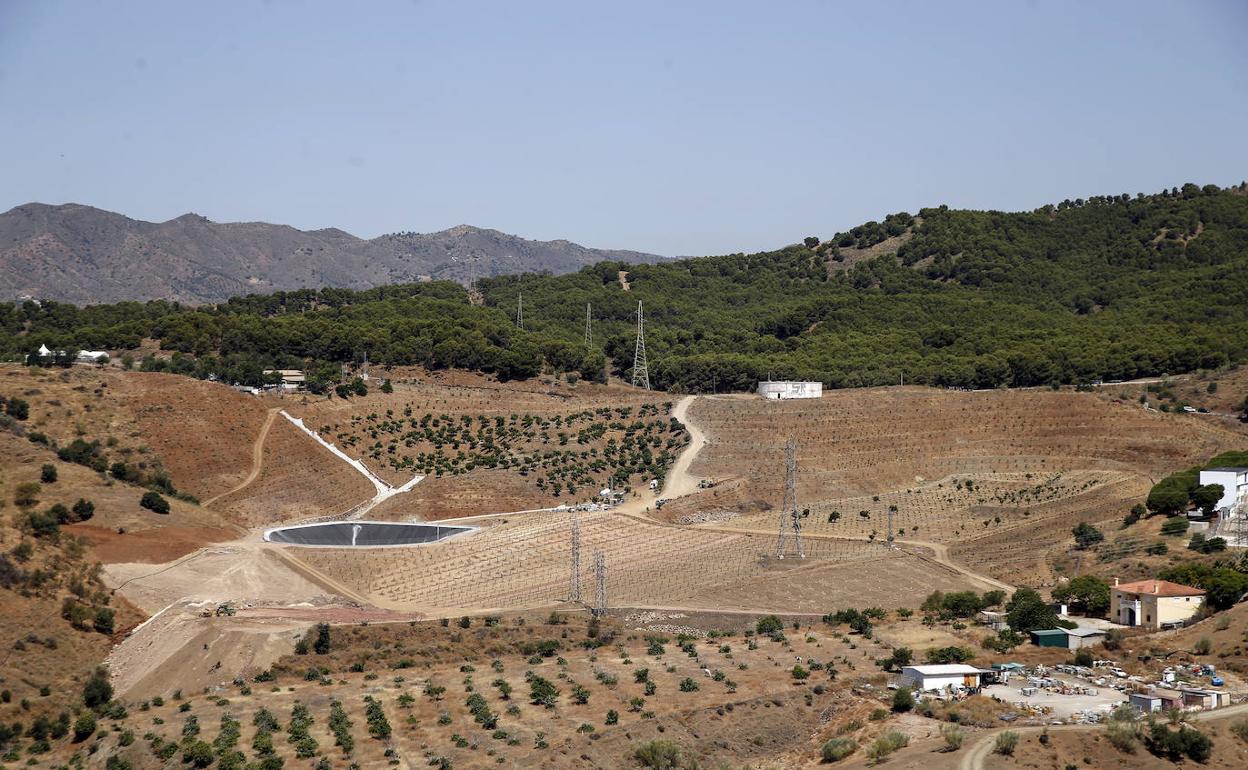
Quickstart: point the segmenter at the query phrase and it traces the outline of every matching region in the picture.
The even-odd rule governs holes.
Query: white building
[[[907,666],[903,668],[901,678],[915,688],[924,691],[939,691],[975,688],[980,686],[980,678],[984,672],[977,668],[966,664],[941,664],[937,665],[925,665]]]
[[[1248,494],[1248,468],[1240,467],[1219,467],[1200,471],[1199,478],[1200,485],[1218,484],[1223,487],[1223,495],[1214,508],[1218,511],[1229,510],[1235,505],[1236,501]]]
[[[109,354],[105,351],[100,351],[78,350],[75,360],[76,363],[91,364],[100,364],[107,363],[109,359]]]
[[[779,400],[803,398],[820,398],[822,394],[822,383],[815,381],[772,381],[760,381],[757,387],[757,394],[769,400]]]

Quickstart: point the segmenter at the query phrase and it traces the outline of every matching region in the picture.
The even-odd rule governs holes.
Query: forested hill
[[[658,387],[692,391],[747,389],[763,377],[817,379],[836,387],[906,382],[981,387],[1036,385],[1130,378],[1216,367],[1248,359],[1248,185],[1226,190],[1190,185],[1155,195],[1093,197],[1021,213],[924,209],[771,252],[700,258],[642,266],[605,261],[564,276],[531,274],[479,280],[485,307],[472,305],[465,290],[452,283],[407,284],[366,291],[308,290],[237,299],[214,307],[188,308],[161,302],[78,307],[53,303],[0,306],[0,353],[14,358],[44,342],[50,347],[132,349],[146,336],[181,354],[170,364],[149,361],[146,365],[242,381],[255,380],[262,366],[304,364],[331,380],[339,362],[367,354],[372,362],[480,369],[509,377],[528,377],[544,368],[602,378],[605,369],[627,376],[632,363],[636,302],[644,300],[651,379]],[[592,305],[593,346],[583,345],[586,303]],[[525,329],[515,328],[513,311],[523,292]]]

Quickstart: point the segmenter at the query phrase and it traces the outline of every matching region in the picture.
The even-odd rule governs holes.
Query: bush
[[[1248,744],[1248,719],[1242,719],[1233,723],[1230,727],[1230,731],[1240,740]]]
[[[73,505],[72,510],[76,520],[80,522],[89,520],[93,517],[95,508],[94,503],[83,498],[79,498]]]
[[[170,511],[170,505],[166,499],[157,492],[148,490],[150,491],[145,492],[140,501],[141,506],[158,514],[168,514]]]
[[[777,632],[783,631],[783,623],[776,615],[768,615],[758,620],[756,624],[756,632],[760,635],[770,635]]]
[[[530,682],[530,697],[532,702],[536,705],[542,705],[548,708],[552,708],[555,704],[559,691],[551,682],[539,676],[533,676]]]
[[[313,650],[318,655],[324,655],[329,653],[331,649],[330,627],[328,623],[319,623],[316,628],[316,638],[313,644]]]
[[[1169,518],[1162,524],[1161,531],[1161,535],[1174,536],[1180,536],[1186,533],[1189,527],[1189,522],[1184,516],[1174,516]]]
[[[911,711],[915,707],[915,702],[911,691],[906,687],[902,687],[895,691],[892,701],[892,710],[897,713],[903,713]]]
[[[94,712],[90,711],[84,711],[74,723],[73,732],[73,738],[74,742],[81,742],[92,736],[95,732],[97,727],[97,720]]]
[[[664,740],[654,740],[637,746],[633,753],[634,759],[642,766],[651,770],[673,770],[677,768],[681,753],[680,748],[672,742]]]
[[[874,761],[879,761],[898,750],[908,745],[910,737],[893,729],[883,735],[870,745],[867,750],[867,757]]]
[[[41,469],[40,481],[45,484],[50,484],[55,483],[58,479],[58,475],[56,467],[50,464],[44,464]]]
[[[1007,730],[997,735],[993,748],[994,753],[1006,756],[1012,756],[1017,746],[1019,739],[1019,735],[1012,731]]]
[[[97,709],[111,701],[113,694],[113,689],[106,671],[103,667],[97,667],[84,685],[83,696],[84,702],[89,708]]]
[[[1209,654],[1212,647],[1211,640],[1207,637],[1201,637],[1195,642],[1193,649],[1194,654],[1203,656]]]
[[[821,757],[824,762],[834,762],[839,761],[847,757],[853,753],[858,749],[858,744],[855,740],[848,738],[834,738],[826,741],[821,750]]]
[[[957,724],[951,723],[941,725],[940,732],[946,744],[947,751],[956,751],[960,749],[964,741],[965,733],[961,727]]]

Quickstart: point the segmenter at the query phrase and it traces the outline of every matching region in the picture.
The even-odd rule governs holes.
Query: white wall
[[[1248,472],[1244,472],[1213,470],[1201,470],[1199,477],[1200,485],[1217,484],[1222,485],[1224,491],[1223,496],[1214,508],[1218,509],[1228,508],[1233,505],[1241,492],[1248,488]]]

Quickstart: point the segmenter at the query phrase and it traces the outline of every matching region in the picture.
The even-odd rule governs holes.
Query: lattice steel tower
[[[571,522],[571,557],[569,602],[582,602],[581,562],[581,551],[582,543],[579,516],[574,515]]]
[[[586,303],[585,322],[584,343],[587,350],[592,348],[592,337],[591,314],[591,303]]]
[[[650,389],[644,337],[643,302],[639,300],[637,312],[637,329],[635,355],[632,377],[632,386],[637,387],[644,387],[646,391]]]
[[[518,301],[516,315],[516,324],[518,328],[522,329],[524,328],[523,309],[523,297],[522,293],[518,293]]]
[[[776,554],[778,559],[785,559],[786,541],[791,531],[796,553],[800,558],[806,557],[800,534],[801,526],[800,521],[801,515],[797,507],[796,492],[796,477],[797,473],[796,456],[796,440],[791,435],[786,444],[786,475],[784,499],[779,515],[777,549]]]
[[[606,615],[607,609],[607,594],[605,553],[598,549],[594,554],[595,593],[594,604],[591,613],[596,616]]]

